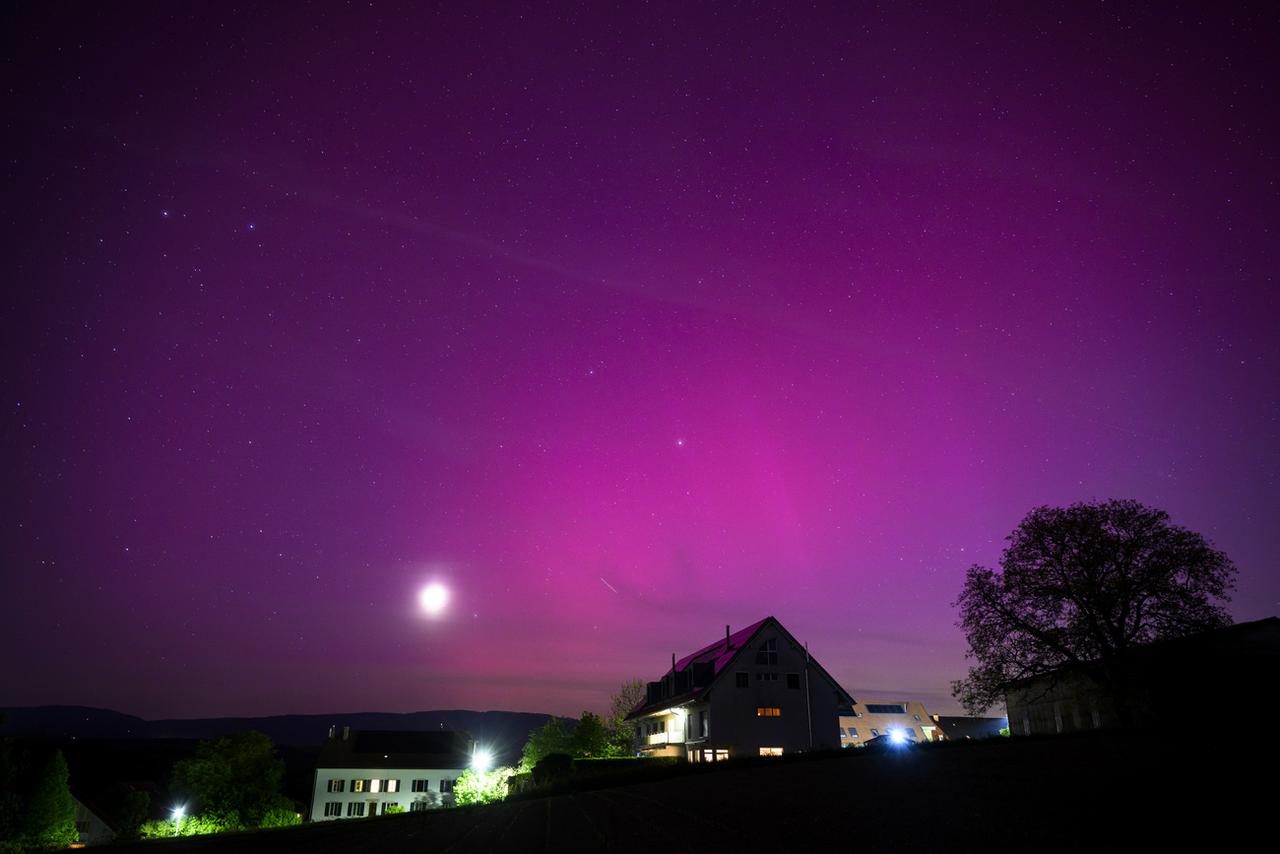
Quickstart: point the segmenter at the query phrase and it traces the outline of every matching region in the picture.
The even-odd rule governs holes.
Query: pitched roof
[[[698,699],[710,688],[729,664],[749,645],[756,634],[770,622],[793,642],[798,643],[776,618],[769,616],[712,643],[676,661],[673,669],[668,669],[663,678],[679,673],[688,673],[689,689],[673,696],[666,696],[654,702],[644,702],[628,715],[628,719],[642,716],[660,708],[666,708]],[[810,657],[809,662],[853,702],[847,691],[814,659]],[[695,678],[705,679],[705,684],[693,684]],[[705,671],[706,665],[711,665],[710,674]]]
[[[328,739],[323,747],[317,760],[317,768],[436,768],[444,769],[465,768],[470,764],[474,740],[465,732],[440,730],[436,731],[358,731]]]
[[[678,671],[686,670],[691,664],[711,661],[715,663],[714,671],[717,675],[750,640],[757,630],[772,618],[767,617],[730,635],[727,640],[722,638],[677,661],[675,668]]]

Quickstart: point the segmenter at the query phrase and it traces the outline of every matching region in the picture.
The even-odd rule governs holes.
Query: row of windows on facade
[[[913,727],[894,727],[894,730],[900,731],[906,736],[914,739],[916,735]],[[847,737],[852,738],[858,738],[858,734],[856,728],[852,727],[847,727]],[[871,737],[878,737],[880,734],[879,728],[870,728]],[[846,728],[838,728],[840,733],[841,737],[845,737]]]
[[[694,731],[704,738],[708,736],[708,719],[706,711],[697,712],[696,725],[692,717],[686,722],[686,736],[691,738]],[[644,735],[655,735],[666,731],[666,721],[659,720],[645,724]],[[778,707],[757,707],[757,717],[781,717],[781,709]]]
[[[690,762],[707,762],[724,761],[729,759],[729,751],[725,749],[718,749],[707,748],[689,751],[688,758]],[[759,747],[759,756],[783,756],[783,747]]]
[[[367,805],[362,801],[354,801],[346,804],[345,816],[350,817],[362,817],[366,815],[366,805],[369,815],[386,814],[390,807],[394,806],[394,802],[371,803]],[[343,802],[326,802],[324,806],[324,817],[341,817],[343,813]],[[425,801],[414,801],[409,806],[410,812],[425,811],[430,808],[430,804]]]
[[[778,681],[779,674],[775,672],[764,672],[756,671],[755,676],[755,682],[774,682]],[[736,688],[746,688],[750,686],[750,673],[740,671],[735,673]],[[786,673],[787,689],[797,690],[800,688],[800,673]]]
[[[367,792],[371,793],[384,792],[392,793],[400,791],[400,779],[351,779],[350,784],[350,792]],[[346,779],[330,779],[327,785],[327,792],[346,792]],[[411,792],[430,792],[429,779],[413,779],[411,783]],[[439,792],[444,793],[449,793],[453,791],[454,780],[442,778],[439,782]]]

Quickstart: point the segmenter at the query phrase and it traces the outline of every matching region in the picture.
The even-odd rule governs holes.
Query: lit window
[[[776,707],[757,707],[757,717],[780,717],[780,708]]]
[[[378,779],[373,779],[368,782],[370,782],[369,791],[375,793],[381,790],[381,781]]]
[[[759,750],[759,756],[783,756],[783,748],[779,747],[761,747]]]
[[[365,791],[365,781],[361,779],[353,779],[351,782],[351,792],[360,792]]]

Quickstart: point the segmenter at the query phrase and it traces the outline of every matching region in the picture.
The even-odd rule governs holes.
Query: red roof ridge
[[[736,632],[729,635],[727,645],[725,639],[720,639],[677,661],[675,665],[675,671],[683,671],[696,662],[714,660],[715,664],[714,673],[718,674],[721,670],[764,624],[774,617],[768,616]]]

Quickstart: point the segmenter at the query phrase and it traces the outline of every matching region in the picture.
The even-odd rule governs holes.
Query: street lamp
[[[172,812],[175,822],[175,836],[179,836],[181,821],[185,814],[185,807],[180,806],[173,809]]]
[[[492,766],[493,758],[491,751],[484,749],[479,749],[474,752],[471,764],[472,769],[483,772],[487,770]]]

